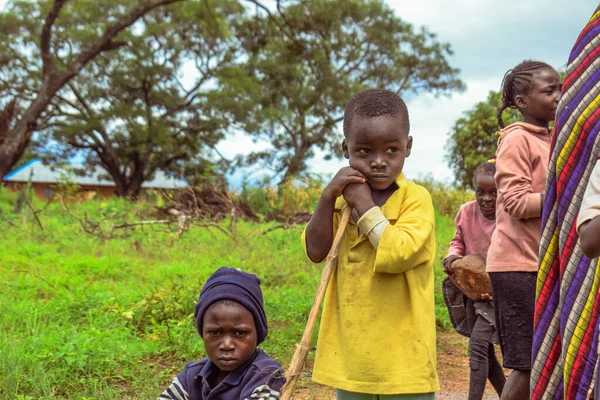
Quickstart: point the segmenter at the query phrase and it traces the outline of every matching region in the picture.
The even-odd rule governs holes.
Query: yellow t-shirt
[[[424,188],[406,180],[401,174],[396,181],[399,187],[382,207],[382,212],[389,222],[382,235],[376,251],[364,233],[359,234],[357,225],[351,217],[341,243],[337,265],[327,289],[319,333],[313,380],[319,383],[354,392],[377,394],[431,393],[439,390],[436,366],[436,334],[434,300],[434,280],[433,263],[435,251],[434,211],[430,194]],[[342,211],[346,204],[342,197],[336,201],[333,230],[337,229]],[[301,237],[306,250],[305,231]]]

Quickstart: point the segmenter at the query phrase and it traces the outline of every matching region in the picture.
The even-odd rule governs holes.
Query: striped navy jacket
[[[212,372],[216,372],[217,367],[212,363],[208,357],[198,361],[191,362],[185,365],[184,370],[178,374],[169,387],[159,396],[157,400],[280,400],[280,390],[285,381],[280,364],[271,358],[261,349],[257,349],[251,359],[238,369],[229,373],[223,381],[212,389],[207,381]]]

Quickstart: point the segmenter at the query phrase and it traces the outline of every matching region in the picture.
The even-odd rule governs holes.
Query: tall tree
[[[449,44],[438,42],[436,35],[423,28],[417,29],[395,16],[392,10],[380,0],[327,0],[276,2],[276,7],[258,0],[247,0],[253,9],[253,17],[244,20],[239,27],[241,44],[249,55],[238,69],[232,69],[222,79],[223,90],[230,93],[227,109],[234,109],[242,129],[256,138],[268,141],[272,147],[268,150],[252,154],[243,160],[246,164],[261,162],[286,179],[307,170],[307,160],[314,155],[316,149],[326,150],[331,156],[341,156],[341,138],[337,124],[342,120],[343,108],[351,96],[360,90],[371,87],[390,89],[400,94],[427,92],[446,94],[463,88],[463,83],[457,78],[458,70],[450,66],[448,59],[452,52]]]
[[[104,168],[115,183],[117,195],[136,198],[144,181],[151,178],[157,170],[168,171],[176,168],[185,176],[195,179],[212,170],[211,151],[224,134],[229,121],[211,105],[220,94],[214,80],[220,70],[234,61],[238,55],[237,47],[228,28],[232,20],[240,18],[244,10],[236,0],[215,2],[190,2],[148,13],[136,26],[136,30],[123,36],[131,45],[107,55],[100,55],[92,65],[58,92],[55,101],[56,115],[51,137],[61,145],[49,146],[58,157],[64,158],[76,151],[84,151],[87,156],[87,165]]]
[[[12,112],[2,114],[11,116],[0,132],[0,181],[20,158],[30,141],[33,132],[50,123],[51,117],[48,107],[57,92],[82,71],[87,64],[100,54],[128,44],[118,39],[119,35],[152,9],[183,0],[142,0],[124,3],[114,0],[97,1],[93,0],[42,0],[33,2],[25,0],[13,0],[6,11],[0,13],[0,96],[4,108],[15,107]]]
[[[470,110],[465,111],[462,117],[456,121],[450,132],[447,144],[447,150],[446,159],[455,174],[456,181],[463,187],[468,188],[472,186],[473,173],[477,166],[495,155],[498,137],[496,133],[500,130],[497,119],[497,111],[501,104],[501,96],[499,92],[491,91],[486,100],[478,103]],[[521,119],[518,111],[513,109],[504,110],[503,119],[506,126]]]

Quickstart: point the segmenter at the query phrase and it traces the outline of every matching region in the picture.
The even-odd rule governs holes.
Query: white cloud
[[[263,141],[256,141],[248,135],[240,131],[236,131],[228,136],[227,140],[222,142],[216,146],[218,151],[227,159],[233,159],[237,155],[247,155],[251,153],[264,150],[270,147],[270,144]]]

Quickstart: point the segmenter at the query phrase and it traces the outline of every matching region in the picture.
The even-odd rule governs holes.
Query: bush
[[[154,290],[149,293],[141,300],[130,304],[126,306],[118,305],[115,298],[111,298],[103,308],[106,311],[114,313],[117,320],[124,320],[133,333],[140,335],[151,333],[158,327],[166,326],[170,324],[182,326],[183,325],[189,325],[194,326],[194,307],[201,289],[197,285],[193,285],[178,283],[173,283],[165,287],[161,287]]]
[[[444,183],[434,180],[433,176],[427,175],[416,180],[415,182],[424,187],[430,192],[434,206],[438,213],[447,217],[454,218],[460,207],[460,206],[469,201],[474,200],[475,196],[473,192],[459,187],[457,185]]]
[[[271,179],[265,179],[261,184],[255,185],[244,183],[241,191],[239,195],[240,200],[248,204],[253,211],[258,214],[263,216],[272,215],[291,215],[298,212],[312,212],[316,206],[323,189],[325,183],[322,177],[312,174],[308,174],[303,176],[292,179],[277,186],[273,185]]]

